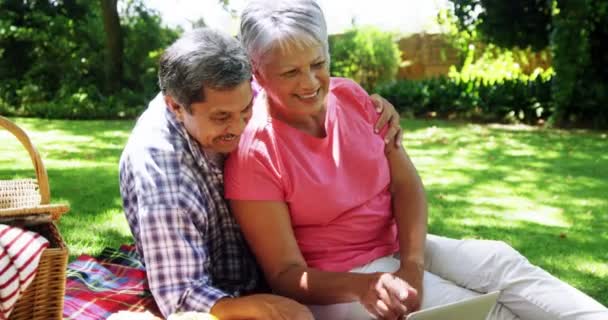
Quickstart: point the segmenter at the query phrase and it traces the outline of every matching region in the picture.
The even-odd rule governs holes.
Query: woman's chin
[[[296,98],[294,105],[298,111],[299,113],[308,114],[315,114],[319,112],[323,109],[323,99],[322,97],[318,97],[314,99],[304,99]]]

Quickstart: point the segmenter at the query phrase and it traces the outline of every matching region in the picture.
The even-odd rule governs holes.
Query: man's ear
[[[166,104],[169,109],[176,117],[178,121],[183,122],[184,116],[184,112],[187,112],[169,95],[164,95],[164,100]]]

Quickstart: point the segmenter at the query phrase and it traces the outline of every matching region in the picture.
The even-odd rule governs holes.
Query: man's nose
[[[247,117],[239,117],[239,119],[233,122],[228,128],[228,133],[235,135],[241,135],[245,128],[248,122],[249,118]]]

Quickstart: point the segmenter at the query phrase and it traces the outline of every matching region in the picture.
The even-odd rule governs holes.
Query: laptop
[[[500,291],[495,291],[483,295],[448,304],[430,308],[411,313],[404,319],[409,320],[486,320],[487,317],[492,308],[496,304]]]

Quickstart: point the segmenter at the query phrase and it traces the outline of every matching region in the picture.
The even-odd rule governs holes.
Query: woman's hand
[[[415,303],[418,299],[416,290],[401,278],[393,274],[387,273],[375,273],[369,275],[369,284],[365,291],[360,298],[360,303],[374,316],[379,319],[392,320],[400,319],[403,316],[408,314],[413,311],[409,307]]]
[[[416,311],[420,309],[422,301],[423,291],[423,281],[424,269],[423,265],[416,263],[412,262],[410,263],[402,261],[400,268],[393,274],[397,277],[401,279],[405,282],[414,290],[415,290],[416,294],[411,296],[407,299],[407,303],[408,313]]]
[[[370,96],[376,110],[376,111],[381,114],[374,127],[375,132],[378,133],[388,122],[389,128],[384,137],[384,141],[387,146],[391,144],[398,148],[401,145],[403,137],[403,132],[400,123],[400,116],[392,104],[377,94],[374,94]],[[394,148],[386,148],[387,153]]]

